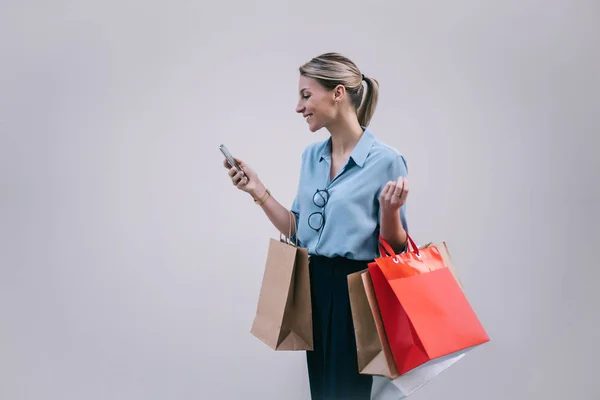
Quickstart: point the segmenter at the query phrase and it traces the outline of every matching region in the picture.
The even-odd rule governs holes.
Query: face
[[[311,132],[315,132],[320,129],[327,126],[331,121],[335,119],[338,113],[338,109],[336,105],[336,92],[325,88],[314,79],[306,77],[301,75],[299,81],[299,101],[295,111],[300,113],[305,119]]]

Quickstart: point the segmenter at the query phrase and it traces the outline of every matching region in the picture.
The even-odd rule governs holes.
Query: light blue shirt
[[[298,245],[308,249],[309,254],[331,257],[339,256],[355,260],[372,260],[379,255],[378,246],[380,209],[379,204],[379,196],[387,181],[395,181],[401,176],[407,177],[407,165],[403,156],[395,149],[379,141],[367,128],[363,133],[346,163],[334,178],[330,181],[331,151],[331,138],[309,145],[303,152],[298,190],[290,210],[296,214],[297,224],[296,228]],[[403,227],[408,231],[406,220],[406,204],[399,211]],[[324,216],[324,221],[318,231],[312,228],[319,228],[321,220],[320,211]],[[328,201],[322,206],[326,197]]]

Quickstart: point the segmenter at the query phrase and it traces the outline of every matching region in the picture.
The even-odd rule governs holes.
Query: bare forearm
[[[401,222],[399,212],[381,212],[380,229],[380,234],[390,245],[397,252],[403,251],[407,242],[407,233],[404,229]]]
[[[293,215],[291,215],[290,211],[278,202],[272,195],[268,195],[267,199],[261,206],[261,207],[271,222],[279,232],[289,237],[290,236],[295,233],[295,220]],[[255,200],[261,200],[266,194],[266,189],[263,184],[259,184],[254,194],[252,195]]]

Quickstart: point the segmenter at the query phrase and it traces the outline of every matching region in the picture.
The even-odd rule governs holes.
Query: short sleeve
[[[408,176],[408,170],[407,163],[405,159],[402,155],[397,155],[388,167],[384,184],[389,181],[396,181],[401,176],[407,178]],[[406,203],[399,209],[399,214],[401,221],[401,223],[405,231],[408,232],[407,213],[406,207]]]

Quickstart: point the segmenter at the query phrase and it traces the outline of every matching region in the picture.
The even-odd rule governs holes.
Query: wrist
[[[391,244],[393,243],[397,245],[400,245],[405,242],[405,238],[407,234],[402,224],[402,223],[399,211],[385,210],[381,210],[380,228],[380,232],[383,237]]]
[[[258,201],[259,199],[263,198],[266,193],[266,187],[261,183],[263,182],[258,182],[260,183],[257,183],[256,187],[250,194],[254,201]]]
[[[382,208],[381,211],[380,219],[382,223],[388,224],[395,225],[396,222],[400,223],[400,215],[399,210],[400,208],[396,209]]]

